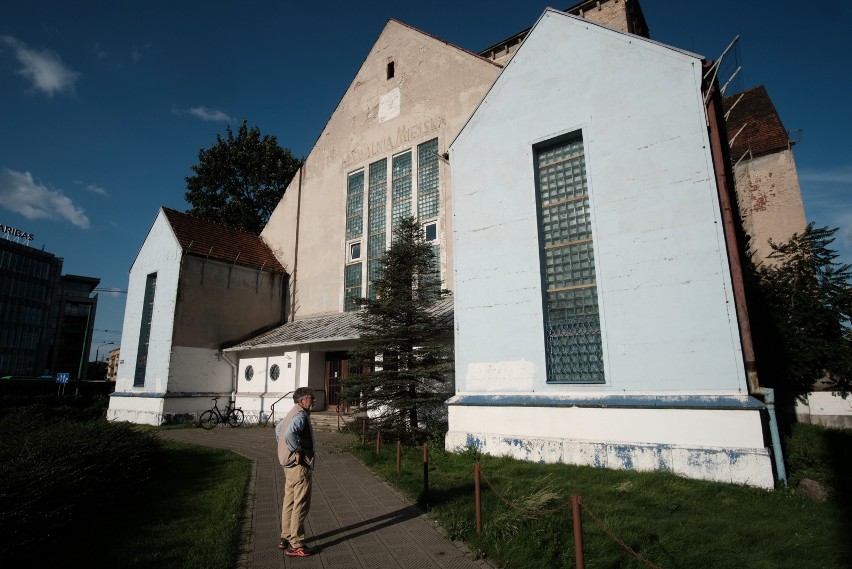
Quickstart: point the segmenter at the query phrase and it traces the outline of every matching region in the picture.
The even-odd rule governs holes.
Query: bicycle
[[[218,407],[217,401],[220,397],[213,397],[213,408],[202,413],[199,419],[199,425],[206,430],[210,430],[216,427],[220,423],[226,423],[232,427],[237,427],[242,425],[244,421],[244,412],[239,408],[233,408],[229,402],[223,414]]]

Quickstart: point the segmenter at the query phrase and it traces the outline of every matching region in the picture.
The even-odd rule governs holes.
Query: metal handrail
[[[266,421],[263,423],[265,427],[273,418],[275,410],[275,405],[287,397],[292,395],[295,391],[290,391],[278,398],[275,402],[270,405],[270,413]],[[325,405],[326,399],[326,392],[323,388],[323,390],[314,389],[314,393],[323,393],[323,402]]]

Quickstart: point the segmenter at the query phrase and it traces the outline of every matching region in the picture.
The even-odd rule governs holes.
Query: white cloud
[[[88,184],[79,180],[75,180],[74,183],[77,185],[82,186],[85,190],[105,197],[109,197],[109,192],[104,188],[92,184]]]
[[[64,219],[76,226],[85,229],[90,228],[90,222],[84,210],[74,204],[71,199],[58,190],[52,190],[34,180],[30,172],[19,172],[5,168],[0,173],[0,206],[15,212],[29,219]]]
[[[22,42],[10,35],[0,36],[2,41],[14,50],[16,59],[23,66],[17,72],[31,81],[33,89],[40,91],[50,96],[59,93],[66,92],[73,93],[75,83],[80,76],[79,72],[74,71],[63,63],[59,55],[49,50],[36,50],[28,47]]]
[[[824,170],[817,170],[805,169],[798,172],[800,181],[807,182],[846,183],[852,184],[852,166],[843,166],[832,169]]]
[[[208,108],[203,106],[191,108],[188,112],[194,116],[201,119],[201,120],[217,122],[233,122],[233,119],[229,115],[222,111]]]

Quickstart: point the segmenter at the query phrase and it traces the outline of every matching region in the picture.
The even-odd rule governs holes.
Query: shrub
[[[138,431],[127,423],[111,423],[100,419],[91,421],[69,420],[68,416],[80,415],[79,410],[56,409],[41,404],[6,410],[0,415],[0,556],[6,563],[46,546],[54,546],[74,537],[75,532],[89,528],[99,512],[149,480],[160,443],[154,433]]]

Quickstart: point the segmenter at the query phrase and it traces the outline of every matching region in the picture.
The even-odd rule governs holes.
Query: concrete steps
[[[338,432],[338,414],[334,412],[312,412],[310,416],[313,430],[316,432]],[[343,416],[340,419],[340,427],[343,427],[344,421]]]

